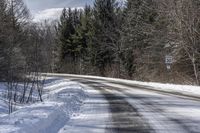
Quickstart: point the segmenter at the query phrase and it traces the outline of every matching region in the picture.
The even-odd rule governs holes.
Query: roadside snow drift
[[[0,133],[53,133],[58,132],[59,129],[62,128],[69,119],[72,114],[78,111],[83,102],[86,97],[86,95],[81,85],[75,82],[73,82],[59,78],[48,78],[46,82],[44,90],[45,94],[44,94],[43,98],[45,102],[39,103],[34,104],[26,106],[25,105],[13,113],[9,115],[5,113],[6,108],[5,103],[1,101],[0,104],[0,114],[2,112],[5,114],[0,116]]]
[[[130,80],[121,79],[113,78],[102,77],[96,76],[82,75],[64,74],[55,74],[49,73],[46,75],[51,76],[65,77],[78,78],[84,78],[89,79],[96,80],[96,82],[102,82],[107,81],[119,84],[125,84],[139,87],[152,90],[166,92],[174,94],[176,94],[195,97],[198,98],[200,98],[200,87],[198,86],[190,85],[186,85],[168,84],[152,82],[146,82]]]

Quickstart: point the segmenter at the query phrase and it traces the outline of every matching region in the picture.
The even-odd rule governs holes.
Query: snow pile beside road
[[[147,86],[153,87],[155,89],[159,90],[163,90],[176,93],[180,93],[184,94],[189,95],[199,96],[200,98],[200,88],[199,86],[185,85],[168,84],[164,84],[151,82],[143,82],[133,81],[134,84],[137,84]]]
[[[62,128],[72,115],[80,109],[80,107],[87,96],[86,95],[81,85],[75,82],[71,82],[67,80],[55,78],[49,78],[46,82],[44,90],[45,93],[43,98],[45,102],[33,104],[28,106],[24,106],[20,108],[20,109],[9,115],[0,115],[0,133],[9,133],[13,132],[18,133],[53,133],[58,132],[59,129]],[[0,108],[3,105],[1,101],[0,104]]]
[[[110,79],[109,77],[109,81],[116,82],[124,84],[133,85],[131,86],[140,87],[146,89],[158,91],[171,93],[180,95],[196,97],[196,98],[200,98],[200,88],[199,86],[187,85],[170,84],[159,83],[153,82],[147,82],[135,81],[119,79]]]
[[[152,82],[147,82],[135,81],[120,79],[113,79],[109,78],[106,80],[117,83],[125,84],[135,87],[133,86],[138,87],[140,87],[146,89],[158,91],[170,93],[175,94],[181,95],[181,94],[185,96],[190,96],[198,98],[200,98],[200,88],[199,86],[185,85],[169,84],[160,83]],[[105,78],[104,78],[105,80],[107,79]]]
[[[200,88],[199,86],[185,85],[167,84],[151,82],[146,82],[136,81],[121,79],[112,78],[102,77],[95,76],[81,75],[63,74],[52,74],[50,73],[46,75],[52,76],[67,77],[75,78],[79,78],[94,79],[98,82],[111,82],[119,84],[123,84],[137,87],[141,87],[142,88],[165,92],[176,94],[180,94],[200,98]]]
[[[3,98],[6,91],[6,85],[2,83],[0,83],[0,117],[4,115],[8,112],[8,107],[6,103],[5,104],[5,99]]]
[[[61,110],[59,109],[64,106],[63,105],[62,103],[52,102],[44,102],[46,103],[42,103],[27,107],[25,107],[13,113],[9,116],[5,116],[1,118],[0,127],[0,132],[3,133],[8,133],[12,132],[21,133],[38,133],[47,132],[52,133],[57,131],[63,124],[64,126],[65,121],[68,120],[68,116]]]

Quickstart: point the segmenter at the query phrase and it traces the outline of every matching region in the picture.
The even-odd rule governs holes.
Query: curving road
[[[154,91],[150,91],[143,89],[140,87],[123,84],[114,83],[109,81],[103,80],[88,79],[78,78],[71,78],[71,80],[79,82],[88,87],[85,87],[89,97],[84,104],[81,109],[79,114],[74,115],[72,119],[61,129],[59,133],[200,133],[200,99],[194,99],[187,97],[164,93]]]

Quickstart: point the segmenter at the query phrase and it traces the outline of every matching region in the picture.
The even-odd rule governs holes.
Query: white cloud
[[[34,22],[38,22],[46,20],[54,20],[59,18],[62,12],[63,8],[50,8],[52,9],[47,9],[37,12],[39,13],[34,14],[34,19],[33,20]]]
[[[47,9],[37,12],[39,13],[34,14],[34,16],[33,21],[36,22],[40,22],[46,20],[54,20],[59,19],[62,12],[63,8],[49,8],[51,9]],[[75,7],[77,8],[72,8],[72,10],[77,9],[83,9],[83,7]]]

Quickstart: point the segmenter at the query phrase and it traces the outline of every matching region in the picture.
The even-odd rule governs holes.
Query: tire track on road
[[[72,81],[77,81],[81,83],[85,84],[94,88],[94,89],[99,91],[105,98],[108,102],[112,120],[108,123],[108,125],[106,129],[106,133],[153,133],[154,131],[141,115],[139,113],[137,109],[135,108],[125,100],[125,97],[122,97],[114,94],[106,90],[109,89],[114,89],[109,86],[103,85],[103,84],[85,80],[79,79],[75,79]]]

